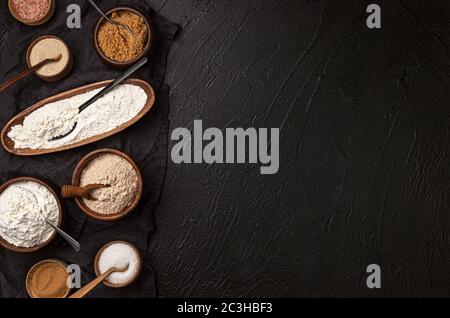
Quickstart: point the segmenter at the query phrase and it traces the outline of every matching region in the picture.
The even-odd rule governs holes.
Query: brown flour
[[[129,207],[130,207],[134,200],[138,189],[138,176],[133,166],[126,160],[118,155],[110,154],[105,154],[99,156],[91,161],[81,173],[80,186],[92,184],[97,184],[110,185],[110,187],[93,191],[92,196],[98,200],[94,201],[82,199],[88,208],[98,213],[107,215],[119,213]]]
[[[63,298],[67,293],[69,288],[67,284],[67,279],[70,277],[63,265],[53,262],[47,262],[43,263],[34,269],[30,274],[28,281],[28,288],[35,298]]]
[[[47,59],[51,58],[55,58],[61,55],[61,59],[57,62],[53,62],[45,65],[36,72],[38,75],[50,77],[58,75],[65,71],[67,69],[70,62],[70,52],[67,47],[65,43],[58,39],[54,38],[45,38],[36,43],[31,50],[29,59],[30,60],[31,67]]]

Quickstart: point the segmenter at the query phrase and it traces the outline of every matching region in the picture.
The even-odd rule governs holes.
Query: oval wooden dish
[[[50,191],[57,201],[59,213],[57,225],[59,227],[61,227],[63,216],[63,209],[59,198],[57,194],[50,185],[43,181],[35,178],[29,177],[18,177],[20,178],[15,178],[8,181],[0,186],[0,194],[11,185],[18,182],[24,182],[29,181],[38,183],[46,187]],[[40,245],[33,247],[28,248],[24,247],[18,247],[8,242],[0,236],[0,246],[1,246],[11,251],[19,253],[30,253],[37,252],[51,243],[57,235],[56,230],[52,235],[47,241]]]
[[[99,149],[88,154],[79,162],[74,171],[72,179],[72,186],[79,186],[82,172],[87,166],[90,162],[96,158],[101,155],[107,154],[111,154],[119,156],[124,159],[132,165],[137,175],[138,179],[138,186],[136,194],[132,203],[122,211],[112,214],[107,215],[96,212],[92,210],[84,203],[82,198],[75,197],[75,200],[80,209],[90,217],[97,220],[104,221],[115,221],[119,220],[123,218],[129,214],[135,209],[139,202],[141,198],[143,189],[143,180],[142,175],[139,168],[135,162],[126,154],[120,151],[112,149]]]
[[[141,87],[146,93],[148,97],[145,105],[141,111],[131,120],[108,132],[98,135],[67,145],[50,149],[31,149],[27,148],[21,149],[16,149],[14,146],[14,142],[7,136],[13,126],[23,124],[24,118],[36,110],[50,103],[65,99],[88,92],[95,89],[103,87],[112,82],[112,80],[103,81],[91,84],[70,90],[45,99],[28,108],[10,120],[3,129],[1,133],[1,142],[6,151],[19,156],[33,156],[59,152],[83,146],[106,138],[116,134],[124,130],[134,124],[147,114],[153,106],[155,102],[155,94],[151,85],[144,81],[139,79],[128,79],[125,83]]]

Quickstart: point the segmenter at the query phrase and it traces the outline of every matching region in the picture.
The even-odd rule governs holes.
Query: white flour
[[[143,108],[147,101],[148,96],[144,90],[137,85],[124,84],[118,86],[112,91],[101,98],[78,115],[78,108],[101,90],[102,88],[52,103],[46,105],[27,116],[22,125],[15,125],[7,135],[14,143],[15,149],[50,149],[71,144],[101,134],[108,132],[127,122],[137,115]],[[60,140],[50,141],[55,137],[60,136],[70,131],[74,124],[78,120],[77,128],[68,136]]]
[[[58,222],[59,210],[57,201],[51,192],[45,187],[38,183],[30,181],[18,182],[11,185],[0,194],[0,236],[11,244],[20,247],[28,248],[37,246],[42,244],[48,240],[55,231],[46,223],[44,217],[55,224]],[[31,193],[35,194],[32,197]]]

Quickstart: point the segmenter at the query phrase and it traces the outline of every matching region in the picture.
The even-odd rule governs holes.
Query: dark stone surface
[[[151,250],[160,296],[445,296],[449,294],[449,205],[448,169],[450,113],[448,104],[450,31],[449,1],[380,0],[374,1],[268,1],[256,0],[242,1],[152,0],[153,7],[167,18],[183,26],[170,54],[167,81],[171,86],[171,128],[192,127],[194,119],[202,119],[206,127],[281,127],[281,171],[276,176],[261,176],[257,166],[239,165],[169,165],[166,184],[156,218],[157,230],[153,238]],[[366,267],[373,263],[381,264],[383,289],[376,291],[366,289]],[[374,2],[382,6],[382,30],[371,30],[366,27],[366,5]]]

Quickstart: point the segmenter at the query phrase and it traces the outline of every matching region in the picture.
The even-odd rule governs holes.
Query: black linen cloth
[[[163,84],[166,70],[166,58],[178,27],[153,12],[146,0],[113,1],[96,1],[102,9],[108,10],[119,5],[128,5],[141,10],[151,21],[156,42],[151,55],[151,62],[132,76],[145,80],[151,84],[156,92],[156,103],[152,111],[136,124],[119,134],[87,146],[60,153],[28,158],[11,155],[1,147],[0,152],[0,183],[15,177],[28,176],[40,178],[52,184],[58,192],[61,185],[70,184],[73,171],[80,159],[90,152],[100,148],[114,148],[129,154],[136,162],[142,171],[144,182],[144,190],[142,199],[137,208],[123,220],[110,223],[96,221],[87,217],[72,200],[61,200],[64,207],[64,218],[63,229],[80,241],[83,250],[78,254],[59,236],[47,247],[41,251],[31,254],[18,254],[0,248],[0,297],[11,298],[27,297],[25,281],[28,270],[36,263],[42,260],[54,258],[61,260],[68,264],[78,264],[82,270],[82,285],[95,278],[93,261],[97,251],[105,244],[114,240],[126,240],[140,249],[145,263],[140,279],[131,286],[121,289],[112,289],[101,284],[89,297],[155,297],[155,278],[149,261],[148,242],[153,229],[153,214],[159,199],[165,176],[168,148],[168,123],[169,102],[168,87]],[[28,45],[37,37],[48,34],[59,36],[67,43],[73,53],[74,65],[72,72],[68,77],[56,83],[47,83],[33,75],[17,84],[4,93],[0,93],[0,123],[2,127],[15,115],[40,100],[67,90],[91,83],[118,77],[123,72],[104,64],[95,51],[93,44],[93,28],[100,15],[85,0],[56,0],[56,15],[45,25],[38,27],[25,26],[14,19],[9,13],[6,0],[0,3],[0,81],[2,82],[26,67],[25,56]],[[82,29],[70,29],[66,27],[67,6],[73,3],[80,5],[82,12]]]

